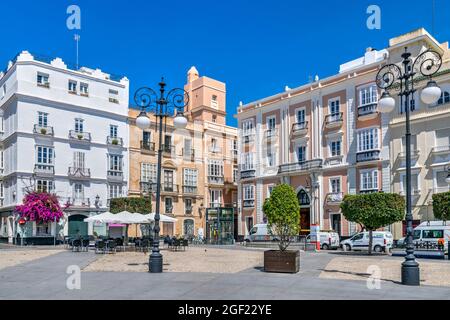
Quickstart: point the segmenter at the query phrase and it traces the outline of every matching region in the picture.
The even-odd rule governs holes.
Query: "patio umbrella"
[[[174,223],[178,221],[177,219],[161,214],[160,215],[160,222]],[[151,221],[154,221],[155,219],[155,213],[151,213],[153,214],[149,214],[148,216]]]
[[[126,211],[124,211],[117,214],[116,215],[116,216],[122,223],[127,224],[149,224],[151,221],[148,216],[143,215],[139,213],[133,213]]]
[[[117,217],[113,213],[109,212],[106,212],[101,214],[84,219],[84,222],[90,222],[109,223],[120,223],[120,222]]]

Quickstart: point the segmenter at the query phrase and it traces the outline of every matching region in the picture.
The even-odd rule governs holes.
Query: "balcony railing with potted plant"
[[[90,179],[91,175],[91,172],[89,168],[83,168],[73,167],[69,167],[68,174],[69,178],[74,179],[85,180]]]
[[[74,130],[70,130],[69,135],[69,139],[76,141],[85,142],[91,142],[91,134],[86,132],[77,132]]]
[[[363,119],[367,119],[374,118],[378,116],[378,103],[376,102],[372,103],[371,103],[363,105],[359,107],[358,108],[358,118]]]
[[[357,155],[356,160],[358,163],[365,162],[373,161],[377,161],[381,159],[381,151],[379,150],[372,150],[370,151],[358,152]]]
[[[108,180],[114,182],[123,182],[124,178],[123,171],[108,170],[107,177]]]
[[[54,131],[53,127],[45,126],[41,126],[37,124],[35,125],[33,130],[34,134],[37,134],[47,136],[54,136]]]
[[[323,166],[323,160],[321,159],[314,159],[316,160],[311,160],[302,162],[298,162],[284,165],[280,165],[278,174],[298,173],[315,169],[321,169]]]
[[[114,137],[108,136],[107,139],[107,144],[111,146],[118,146],[122,147],[123,145],[123,139],[118,137]]]
[[[247,200],[243,200],[243,207],[246,208],[254,208],[255,206],[255,201],[254,199],[251,199]]]
[[[326,116],[325,119],[325,126],[328,128],[332,128],[339,127],[343,125],[343,112],[339,112],[341,113],[331,114]]]
[[[296,136],[297,135],[304,135],[308,133],[308,124],[310,124],[306,121],[302,122],[293,124],[292,129],[292,135]]]
[[[342,192],[335,192],[331,193],[328,193],[326,197],[326,203],[330,205],[334,205],[339,204],[343,201],[344,195]]]
[[[62,198],[60,199],[60,203],[64,205],[68,205],[70,209],[71,208],[90,208],[90,200],[89,198],[73,197],[70,197],[66,198]]]
[[[154,153],[155,151],[155,144],[154,142],[144,141],[143,141],[140,142],[142,152],[143,151]]]
[[[188,194],[192,195],[197,194],[197,186],[183,186],[183,194]]]
[[[54,165],[38,164],[36,164],[34,169],[34,173],[37,175],[53,175],[55,174],[55,170]]]
[[[210,184],[219,185],[223,185],[224,183],[224,176],[208,176],[208,183]]]
[[[163,144],[162,147],[163,155],[166,156],[171,156],[171,157],[175,155],[175,147],[176,146]]]

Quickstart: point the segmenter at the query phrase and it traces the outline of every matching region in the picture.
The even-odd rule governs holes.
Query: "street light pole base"
[[[401,272],[402,276],[402,285],[413,286],[420,286],[420,272],[419,265],[411,265],[409,266],[404,264],[403,263]]]
[[[159,253],[153,253],[150,255],[149,262],[149,272],[152,273],[162,273],[163,271],[163,256]]]

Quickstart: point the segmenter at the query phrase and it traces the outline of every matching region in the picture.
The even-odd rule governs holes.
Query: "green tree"
[[[405,199],[401,195],[390,193],[373,193],[369,194],[351,195],[346,195],[341,205],[341,209],[345,218],[349,221],[357,223],[361,225],[367,230],[369,231],[369,255],[372,255],[372,249],[373,239],[372,237],[373,231],[404,219],[405,215]]]
[[[433,211],[434,217],[440,220],[446,221],[450,220],[450,192],[444,192],[446,193],[435,194],[432,196],[433,202]]]
[[[128,198],[121,198],[111,199],[110,208],[110,212],[116,214],[123,211],[128,211],[133,213],[150,214],[152,210],[152,203],[150,198],[143,198],[145,197],[137,198],[130,197]]]
[[[295,191],[291,186],[284,184],[275,187],[272,192],[270,198],[266,199],[263,208],[264,213],[267,217],[270,232],[279,238],[279,245],[280,251],[286,251],[290,244],[291,237],[299,235],[300,215],[300,206]]]

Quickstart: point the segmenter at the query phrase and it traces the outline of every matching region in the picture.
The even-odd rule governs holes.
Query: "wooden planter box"
[[[289,273],[298,273],[300,269],[300,251],[287,251],[283,252],[276,250],[269,251],[265,251],[264,256],[264,272]]]

